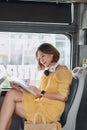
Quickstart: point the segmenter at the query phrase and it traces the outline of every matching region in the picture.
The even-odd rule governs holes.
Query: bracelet
[[[42,94],[44,95],[46,92],[47,91],[42,90],[41,93]]]

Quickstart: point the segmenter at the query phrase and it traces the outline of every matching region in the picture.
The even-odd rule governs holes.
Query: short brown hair
[[[52,45],[48,43],[44,43],[40,45],[37,49],[36,54],[36,58],[38,62],[39,69],[44,69],[44,66],[40,63],[40,59],[38,59],[38,51],[40,51],[46,54],[53,54],[53,58],[52,62],[57,62],[59,60],[60,56],[60,54],[58,50]]]

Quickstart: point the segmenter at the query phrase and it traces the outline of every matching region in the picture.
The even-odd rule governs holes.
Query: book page
[[[11,81],[17,84],[18,85],[20,85],[18,86],[24,89],[24,90],[34,95],[36,95],[36,93],[30,89],[28,87],[24,81],[15,77],[11,77],[10,81]]]

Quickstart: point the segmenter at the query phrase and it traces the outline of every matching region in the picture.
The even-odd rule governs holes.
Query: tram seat
[[[73,76],[77,78],[77,83],[74,85],[72,81],[71,87],[72,88],[72,85],[74,90],[76,86],[77,88],[76,93],[75,93],[73,101],[70,99],[69,99],[71,97],[72,98],[72,96],[70,95],[74,94],[73,93],[71,88],[70,93],[72,94],[70,94],[68,99],[66,103],[66,107],[64,112],[60,120],[60,121],[62,125],[62,130],[75,130],[77,127],[77,120],[78,114],[80,107],[80,106],[82,99],[84,89],[86,77],[87,77],[87,66],[86,68],[82,67],[75,67],[72,71]],[[70,100],[71,102],[70,104],[68,103]],[[65,119],[65,124],[64,122]]]
[[[66,102],[65,109],[60,119],[60,122],[62,126],[63,128],[65,124],[66,124],[68,113],[72,105],[77,91],[78,87],[78,83],[79,81],[77,77],[73,77],[72,82],[70,88],[70,92],[68,98],[68,100]]]
[[[79,108],[81,101],[83,93],[85,81],[85,79],[87,75],[87,67],[86,69],[82,67],[76,67],[73,71],[72,69],[73,78],[70,88],[70,93],[67,101],[66,102],[66,106],[64,112],[61,117],[60,120],[60,122],[62,126],[62,130],[75,130],[76,128],[76,121],[78,113]],[[21,123],[23,127],[24,127],[23,123]]]

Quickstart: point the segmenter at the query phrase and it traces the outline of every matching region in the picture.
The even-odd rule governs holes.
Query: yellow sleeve
[[[70,83],[71,85],[72,79],[72,75],[71,71],[67,69],[65,70],[66,69],[62,69],[58,71],[60,72],[56,73],[55,78],[55,79],[58,85],[58,92],[65,97],[67,97],[69,93]]]
[[[40,83],[38,87],[39,90],[41,90],[44,80],[44,77],[46,76],[42,75],[40,79]]]

